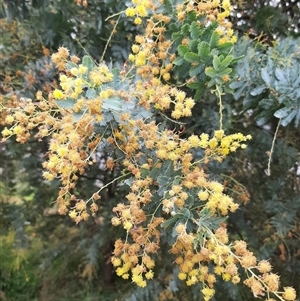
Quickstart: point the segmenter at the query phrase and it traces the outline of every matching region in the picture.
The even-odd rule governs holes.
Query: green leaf
[[[217,46],[218,51],[219,50],[222,50],[224,54],[224,52],[229,52],[231,49],[233,44],[231,42],[227,42],[222,44],[221,44]]]
[[[182,33],[178,32],[173,32],[172,35],[172,40],[176,42],[178,40],[180,40],[181,42],[182,38]]]
[[[180,214],[182,214],[186,219],[190,219],[191,217],[191,213],[187,208],[183,208],[180,212]]]
[[[96,20],[95,20],[96,22],[97,34],[100,34],[103,27],[102,28],[103,22],[102,16],[100,12],[101,11],[97,11],[96,16]]]
[[[283,118],[281,122],[282,126],[287,126],[290,122],[291,124],[292,119],[296,116],[299,111],[300,110],[293,110],[290,114]],[[295,125],[298,126],[297,122],[295,122]]]
[[[76,100],[69,98],[65,99],[67,100],[56,100],[56,105],[57,103],[58,107],[66,109],[72,109],[74,105],[76,102]]]
[[[219,38],[220,38],[219,34],[215,31],[215,33],[214,31],[211,37],[209,45],[211,49],[217,47],[219,42]]]
[[[213,58],[213,66],[216,71],[219,70],[220,65],[220,61],[219,57],[215,55]]]
[[[193,241],[193,245],[194,249],[197,249],[199,245],[202,248],[204,245],[204,234],[201,232],[197,232],[197,238]]]
[[[278,110],[274,113],[274,116],[280,119],[281,118],[285,117],[290,114],[290,113],[292,109],[293,108],[287,107],[283,107],[285,108],[282,108]]]
[[[181,216],[177,214],[175,216],[171,218],[164,222],[160,225],[161,227],[166,229],[167,228],[171,225],[176,223],[177,220],[181,218]]]
[[[197,50],[199,43],[199,39],[194,39],[190,41],[188,46],[189,46],[191,52],[197,52]]]
[[[219,58],[220,62],[224,60],[224,55],[222,54],[218,56],[218,54],[214,54],[217,55]]]
[[[244,81],[236,81],[232,83],[231,86],[233,89],[237,89],[242,87],[245,83]]]
[[[204,70],[204,65],[202,64],[198,64],[198,65],[191,67],[190,71],[189,72],[190,76],[193,77],[198,75],[198,74],[203,72]]]
[[[219,22],[213,21],[206,27],[205,27],[203,32],[201,36],[201,40],[204,41],[209,42],[212,35],[215,31],[219,24],[217,23]]]
[[[218,78],[215,77],[211,79],[207,84],[208,87],[211,87],[215,85],[216,83],[216,79]]]
[[[85,95],[87,99],[91,99],[96,98],[97,94],[95,89],[91,88],[90,88],[86,91]]]
[[[188,87],[192,89],[199,90],[197,89],[202,89],[204,87],[204,83],[200,82],[191,82],[193,83],[188,83],[187,86]]]
[[[198,39],[201,33],[201,30],[198,25],[197,22],[194,21],[191,25],[190,28],[191,35],[192,39]]]
[[[189,47],[185,45],[181,45],[179,46],[178,46],[177,50],[180,56],[183,57],[188,51],[189,53]]]
[[[199,15],[201,16],[197,16],[197,21],[203,24],[204,24],[207,19],[207,16],[205,15]]]
[[[259,101],[259,107],[264,108],[262,109],[268,110],[274,106],[274,102],[273,100],[268,98],[265,98]]]
[[[225,222],[226,221],[228,217],[226,216],[224,217],[220,217],[214,218],[216,217],[211,217],[209,220],[209,228],[215,230],[217,230],[220,226],[220,224]]]
[[[210,210],[206,207],[205,207],[200,211],[201,219],[206,218],[208,218],[211,214]]]
[[[165,191],[166,191],[167,186],[170,185],[170,179],[173,175],[174,174],[174,170],[172,161],[169,160],[165,162],[164,163],[161,168],[161,173],[157,178],[157,182],[159,185],[159,190],[156,192],[161,196],[163,196]]]
[[[262,126],[266,124],[270,119],[271,118],[270,113],[266,111],[262,111],[259,115],[258,113],[256,124],[257,123],[258,126]]]
[[[224,87],[224,91],[229,94],[234,94],[234,90],[229,86],[227,85],[225,86]]]
[[[200,57],[195,53],[191,52],[187,52],[184,56],[184,59],[189,62],[192,63],[198,61],[200,61]]]
[[[266,68],[262,68],[261,72],[261,76],[263,80],[264,80],[266,84],[270,85],[271,79],[268,72],[267,72]]]
[[[73,113],[72,118],[73,116],[73,122],[78,122],[82,117],[85,113],[79,113],[81,112],[77,113]]]
[[[112,83],[115,90],[117,90],[121,89],[120,86],[121,81],[120,76],[120,70],[117,68],[113,68],[111,71],[113,75],[113,81]]]
[[[277,79],[282,83],[280,84],[287,84],[287,80],[282,70],[278,68],[276,68],[275,71],[275,75]]]
[[[192,22],[197,20],[197,15],[195,10],[190,11],[189,13],[187,13],[186,17],[186,21],[191,24]]]
[[[195,94],[194,97],[195,101],[199,101],[201,98],[202,97],[203,97],[205,90],[205,86],[203,83],[203,88],[199,89],[197,89]]]
[[[251,91],[250,92],[251,95],[254,96],[260,95],[266,88],[266,87],[265,85],[261,85],[257,87]]]
[[[216,77],[212,79],[211,78],[211,82],[215,81],[216,83],[216,84],[220,85],[219,90],[220,88],[220,90],[222,94],[223,88],[222,86],[221,88],[222,83],[223,85],[223,81],[220,77]],[[212,83],[211,86],[213,85]]]
[[[225,57],[225,59],[221,62],[220,67],[221,68],[225,68],[229,66],[233,60],[233,56],[231,55],[227,55],[229,56]]]
[[[188,74],[190,69],[190,63],[186,61],[184,61],[184,63],[175,70],[175,76],[176,76],[181,79],[181,78],[185,78]]]
[[[190,25],[188,24],[184,24],[181,28],[181,32],[184,36],[188,36],[189,34]]]
[[[218,75],[214,69],[212,68],[206,68],[205,70],[205,74],[210,77],[213,78],[217,76],[218,76]]]
[[[233,58],[232,63],[233,64],[239,61],[243,58],[244,58],[244,55],[240,55],[242,56],[235,57]]]
[[[210,57],[210,47],[208,43],[204,41],[202,41],[198,46],[198,55],[202,58],[200,59],[205,60]]]
[[[163,2],[163,6],[164,10],[168,15],[172,15],[173,11],[173,4],[171,0],[164,0]]]
[[[113,97],[111,97],[104,101],[103,104],[102,108],[106,110],[110,110],[121,111],[122,107],[122,105],[121,101],[122,101],[119,97],[115,96]]]
[[[153,168],[150,173],[149,175],[151,178],[156,180],[159,175],[160,175],[161,171],[159,168]]]
[[[226,75],[228,75],[232,72],[232,68],[227,68],[221,71],[218,71],[218,77],[222,77]]]
[[[95,67],[96,65],[93,60],[92,60],[90,56],[85,55],[82,60],[83,67],[84,66],[88,68],[88,71],[92,71]]]
[[[73,68],[78,68],[78,65],[70,61],[68,61],[66,65],[66,67],[69,71],[70,70]]]
[[[241,97],[248,86],[248,83],[243,81],[239,82],[235,82],[229,85],[232,89],[236,89],[236,93],[235,91],[234,96],[235,100],[239,100],[240,98]]]
[[[177,66],[181,66],[184,62],[184,58],[182,57],[177,57],[173,62],[173,64]]]
[[[129,178],[124,180],[123,182],[130,187],[134,181],[134,178],[132,177]]]

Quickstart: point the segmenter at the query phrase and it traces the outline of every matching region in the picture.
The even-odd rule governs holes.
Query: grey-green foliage
[[[300,122],[300,53],[299,51],[300,39],[287,37],[276,41],[273,46],[262,46],[246,39],[242,39],[235,47],[235,51],[237,55],[245,54],[243,59],[238,62],[237,72],[240,78],[230,86],[235,90],[234,96],[236,100],[243,99],[243,111],[254,110],[254,114],[259,125],[264,125],[273,117],[281,119],[281,123],[284,127],[293,122],[297,128]]]

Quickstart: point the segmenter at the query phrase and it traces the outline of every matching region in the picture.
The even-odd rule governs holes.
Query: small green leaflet
[[[58,107],[66,109],[72,109],[74,105],[76,102],[76,100],[69,98],[65,99],[67,100],[56,100],[56,103]]]
[[[267,68],[262,68],[261,73],[262,79],[264,80],[266,84],[270,85],[271,79],[266,69]]]
[[[195,53],[191,52],[187,52],[184,56],[184,59],[189,62],[192,63],[196,61],[200,61],[201,57]]]
[[[82,60],[83,67],[84,66],[88,68],[88,72],[89,71],[93,70],[96,66],[96,65],[93,60],[92,60],[90,56],[85,55]]]
[[[211,56],[210,51],[210,46],[207,42],[203,41],[198,45],[198,54],[201,58],[202,61],[204,61]]]
[[[122,101],[119,97],[113,96],[115,97],[111,97],[104,101],[103,104],[102,108],[105,110],[110,110],[121,111],[122,107]]]
[[[86,98],[88,99],[92,99],[96,98],[97,94],[95,89],[91,88],[88,88],[85,94]]]

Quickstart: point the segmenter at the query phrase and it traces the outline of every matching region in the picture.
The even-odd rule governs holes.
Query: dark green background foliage
[[[224,115],[223,125],[227,133],[239,132],[251,134],[253,138],[246,150],[237,152],[221,164],[211,164],[209,172],[216,180],[226,181],[227,193],[234,187],[234,179],[244,185],[250,195],[250,200],[247,204],[241,203],[240,210],[229,218],[228,225],[232,239],[244,239],[259,259],[265,258],[270,259],[275,271],[281,275],[283,286],[292,285],[300,294],[300,127],[300,41],[297,37],[300,17],[298,1],[279,1],[276,7],[266,6],[265,1],[254,0],[245,2],[235,1],[238,12],[230,17],[236,31],[248,37],[240,39],[234,47],[234,57],[243,56],[236,64],[236,76],[230,84],[233,94],[228,93],[223,97]],[[67,217],[58,215],[54,202],[59,183],[53,182],[49,184],[42,179],[42,161],[47,148],[47,142],[40,143],[33,137],[27,144],[19,145],[13,139],[1,144],[0,181],[1,197],[0,220],[1,233],[0,274],[0,300],[22,301],[113,300],[158,300],[160,294],[168,290],[172,292],[172,296],[165,300],[201,300],[198,287],[188,288],[178,280],[167,247],[167,238],[160,254],[155,272],[159,276],[144,289],[136,288],[129,283],[115,277],[109,260],[114,240],[124,234],[110,225],[111,209],[124,198],[122,191],[110,186],[103,194],[96,217],[77,226]],[[43,46],[54,52],[62,45],[68,47],[72,53],[81,56],[88,53],[96,60],[100,59],[113,25],[105,18],[126,8],[126,1],[91,0],[87,8],[79,7],[72,0],[14,1],[0,0],[0,16],[2,20],[0,39],[1,49],[0,91],[5,101],[14,94],[31,97],[46,85],[55,86],[57,79],[57,72],[42,51]],[[191,118],[185,119],[185,134],[211,132],[219,125],[219,108],[216,98],[204,84]],[[105,61],[123,64],[130,50],[130,44],[138,30],[127,18],[121,18],[105,56]],[[100,183],[107,183],[117,175],[105,170],[100,165],[91,167],[80,180],[77,189],[84,198]],[[235,286],[219,282],[215,300],[254,300],[253,296],[242,284]],[[185,80],[188,73],[182,72],[183,61],[175,69],[177,82]],[[274,140],[270,176],[267,171],[270,150]],[[180,57],[189,58],[187,49],[181,49]],[[177,33],[182,29],[170,26],[170,34]],[[104,161],[107,154],[99,154],[99,162]],[[186,89],[193,96],[198,89]],[[24,72],[24,76],[16,76],[17,71]],[[208,57],[208,64],[212,64],[212,57]],[[7,75],[11,77],[9,83],[5,80]],[[238,194],[232,192],[238,202]]]

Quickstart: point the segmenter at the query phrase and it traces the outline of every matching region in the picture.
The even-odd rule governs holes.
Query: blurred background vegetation
[[[224,106],[225,130],[229,133],[238,131],[253,137],[246,151],[237,153],[220,165],[212,166],[210,173],[225,184],[227,190],[241,205],[240,210],[229,218],[228,225],[232,238],[244,239],[259,259],[265,258],[270,259],[275,271],[282,276],[282,286],[292,285],[300,294],[300,130],[299,126],[300,94],[300,50],[299,30],[300,22],[300,1],[233,0],[236,9],[230,18],[236,32],[248,39],[240,39],[235,48],[236,55],[244,55],[244,59],[237,65],[241,84],[235,84],[236,91],[234,95],[226,95]],[[58,215],[54,201],[59,183],[54,182],[48,183],[42,177],[42,167],[43,157],[47,151],[47,141],[41,143],[33,138],[23,146],[12,139],[0,144],[0,203],[0,301],[61,301],[116,300],[120,301],[173,300],[201,300],[198,287],[188,288],[177,280],[166,248],[162,250],[161,258],[157,266],[157,277],[143,290],[115,277],[110,261],[110,256],[114,240],[122,235],[118,230],[110,226],[111,210],[122,198],[122,192],[110,186],[102,195],[97,215],[88,221],[76,225],[67,217]],[[48,91],[57,85],[57,72],[50,61],[50,55],[61,46],[69,47],[71,53],[81,56],[88,52],[96,61],[100,59],[117,17],[105,21],[107,17],[124,10],[130,3],[124,0],[89,0],[87,8],[71,0],[0,0],[0,100],[5,104],[15,97],[33,97],[38,90]],[[213,95],[207,92],[197,104],[192,118],[185,120],[187,133],[209,133],[218,126],[218,105]],[[139,29],[128,19],[121,18],[104,58],[106,62],[124,64],[130,50],[130,46]],[[287,64],[286,58],[295,61],[291,68],[295,75],[295,81],[284,84],[294,90],[290,100],[282,89],[268,86],[268,78],[261,73],[262,68],[272,77],[272,70],[281,64]],[[83,197],[94,187],[107,183],[117,175],[98,166],[93,166],[81,179],[77,188]],[[236,286],[219,283],[219,288],[214,300],[254,300],[253,296],[242,284]],[[285,118],[291,113],[275,116],[279,108],[289,108],[290,112],[297,112],[282,126],[278,126],[278,118]],[[272,156],[271,175],[267,174],[268,157],[276,129],[279,129]],[[289,100],[280,107],[273,101],[282,95]]]

